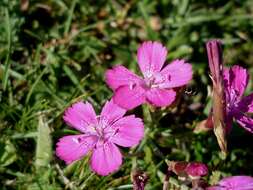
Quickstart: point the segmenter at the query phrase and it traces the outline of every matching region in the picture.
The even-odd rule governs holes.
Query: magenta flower
[[[170,64],[164,67],[163,67],[166,60],[167,52],[166,48],[162,44],[158,42],[153,42],[149,41],[143,43],[138,49],[137,56],[137,60],[141,71],[144,77],[142,78],[138,76],[123,66],[118,65],[111,69],[106,72],[106,82],[114,92],[113,100],[117,104],[122,107],[126,109],[132,109],[144,103],[149,103],[153,105],[158,107],[167,106],[171,104],[175,99],[176,95],[174,88],[182,86],[188,83],[192,78],[192,69],[191,65],[187,63],[183,60],[175,60]]]
[[[122,163],[122,156],[119,149],[116,145],[124,147],[131,147],[137,145],[144,136],[144,127],[141,119],[131,115],[123,117],[126,111],[115,104],[111,101],[108,101],[103,108],[101,115],[97,116],[91,104],[88,103],[78,102],[73,105],[65,111],[63,118],[68,125],[80,131],[83,134],[77,135],[70,135],[61,138],[57,144],[56,153],[57,156],[68,164],[80,159],[89,152],[92,152],[90,161],[91,169],[99,175],[106,175],[119,169],[119,168]]]
[[[246,113],[253,113],[253,93],[243,98],[243,94],[247,86],[249,79],[249,74],[248,76],[247,70],[239,66],[234,66],[232,67],[224,70],[224,83],[226,99],[227,122],[227,126],[230,130],[232,124],[232,120],[234,117],[236,121],[244,128],[248,131],[252,133],[253,133],[253,119],[249,117]]]
[[[253,190],[253,177],[247,176],[234,176],[230,177],[227,177],[223,179],[219,182],[217,186],[208,187],[206,190]]]

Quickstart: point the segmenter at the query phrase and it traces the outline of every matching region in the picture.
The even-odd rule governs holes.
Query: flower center
[[[93,134],[97,136],[99,140],[106,141],[116,134],[117,130],[111,127],[111,125],[106,117],[100,116],[98,116],[97,119],[97,123],[92,125],[93,126],[89,126],[93,129]]]
[[[232,111],[238,107],[238,92],[236,90],[232,89],[228,95],[227,93],[228,98],[227,96],[227,111]]]
[[[144,87],[147,88],[155,88],[159,87],[159,85],[165,82],[165,77],[159,73],[153,73],[149,71],[145,73],[144,76]]]

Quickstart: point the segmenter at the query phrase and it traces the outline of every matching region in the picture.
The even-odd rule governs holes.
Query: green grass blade
[[[44,75],[47,70],[47,67],[45,67],[41,73],[33,84],[29,91],[27,96],[26,99],[26,103],[28,103],[33,92],[38,83],[41,79],[43,75]]]
[[[7,8],[5,10],[5,25],[7,40],[7,53],[5,61],[5,65],[3,79],[3,89],[6,90],[8,82],[9,73],[10,63],[11,44],[11,25],[10,23],[9,12]]]
[[[73,15],[74,10],[77,2],[77,0],[73,0],[71,6],[70,11],[69,9],[69,13],[65,26],[64,31],[64,35],[65,35],[69,32],[70,28]]]
[[[81,85],[79,81],[72,70],[67,65],[63,65],[63,69],[66,74],[70,79],[73,83],[74,84],[77,86],[80,91],[84,93],[84,90]]]

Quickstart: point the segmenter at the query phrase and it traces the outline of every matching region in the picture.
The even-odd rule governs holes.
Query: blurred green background
[[[0,118],[0,189],[100,189],[132,189],[130,174],[136,159],[138,168],[148,173],[149,179],[146,189],[161,189],[167,168],[165,160],[200,161],[208,164],[210,170],[209,175],[206,179],[213,184],[219,177],[230,175],[253,175],[253,156],[252,135],[243,130],[235,124],[228,138],[229,154],[226,160],[222,160],[216,140],[212,133],[196,134],[192,132],[198,122],[206,118],[210,109],[210,96],[211,82],[209,76],[205,43],[208,39],[219,38],[224,42],[224,62],[227,66],[237,64],[247,68],[251,74],[251,78],[246,94],[252,91],[253,65],[253,0],[161,0],[157,1],[91,0],[1,0],[0,5]],[[146,133],[145,138],[139,146],[134,149],[121,149],[125,157],[121,170],[109,176],[101,177],[96,175],[90,171],[87,158],[67,166],[55,156],[54,152],[56,140],[64,135],[77,133],[62,122],[62,113],[72,102],[79,100],[87,100],[93,104],[98,113],[105,101],[112,97],[112,91],[105,85],[104,74],[107,69],[117,64],[121,64],[136,72],[139,72],[136,60],[136,52],[139,44],[147,40],[156,40],[161,42],[169,49],[168,62],[177,58],[183,58],[193,65],[194,73],[194,79],[181,94],[178,104],[172,108],[154,110],[146,106],[140,107],[130,112],[144,118]],[[174,182],[179,183],[174,175]]]

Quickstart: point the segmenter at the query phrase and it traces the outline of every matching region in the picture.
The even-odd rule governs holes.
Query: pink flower
[[[253,190],[253,178],[249,176],[233,176],[231,177],[227,177],[223,179],[219,182],[217,186],[208,187],[206,190]]]
[[[233,118],[243,127],[248,131],[253,133],[253,118],[248,117],[247,113],[253,113],[253,93],[243,98],[243,94],[247,86],[249,80],[249,76],[246,69],[239,66],[235,66],[228,68],[223,69],[221,42],[217,40],[212,40],[207,43],[207,49],[209,61],[209,67],[211,71],[211,76],[213,84],[213,104],[212,111],[207,119],[203,121],[199,125],[197,129],[199,131],[212,129],[213,128],[221,149],[226,153],[226,133],[231,129]]]
[[[113,97],[114,102],[120,106],[126,109],[132,109],[146,102],[158,107],[167,106],[171,104],[175,100],[176,94],[174,88],[182,86],[188,83],[192,78],[192,69],[191,65],[187,63],[183,60],[175,60],[170,64],[163,67],[166,60],[167,52],[166,48],[162,44],[158,42],[153,42],[149,41],[143,43],[138,49],[137,56],[137,60],[141,71],[144,77],[142,78],[138,76],[123,66],[118,65],[111,69],[106,72],[106,82],[115,93]]]
[[[92,152],[90,161],[91,169],[99,175],[106,175],[119,169],[119,168],[122,163],[122,156],[119,149],[116,145],[124,147],[131,147],[137,145],[144,136],[144,127],[141,119],[131,115],[123,117],[126,111],[115,104],[111,101],[108,101],[103,108],[101,115],[97,116],[91,104],[88,103],[78,102],[74,104],[65,111],[63,118],[68,125],[80,131],[83,134],[77,135],[71,135],[61,138],[57,144],[56,152],[57,156],[68,164],[80,159],[89,152]]]
[[[226,99],[227,123],[227,128],[231,128],[233,118],[244,128],[248,131],[252,133],[253,133],[253,119],[249,117],[246,113],[253,113],[253,93],[243,98],[243,94],[247,86],[249,80],[249,76],[246,69],[243,68],[239,66],[236,65],[232,67],[224,70],[224,83]]]

